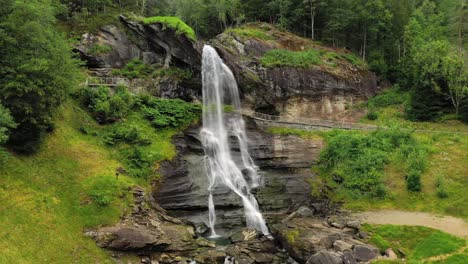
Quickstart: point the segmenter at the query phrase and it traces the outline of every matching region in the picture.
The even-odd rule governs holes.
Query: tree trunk
[[[311,17],[311,39],[314,40],[315,38],[315,10],[311,2],[311,9],[310,7]]]
[[[366,61],[366,56],[367,40],[367,29],[365,26],[364,33],[363,45],[362,56],[363,60]]]

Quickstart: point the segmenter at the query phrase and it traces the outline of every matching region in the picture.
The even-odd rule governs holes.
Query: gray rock
[[[343,229],[344,227],[345,226],[341,224],[336,222],[332,222],[331,225],[332,226],[339,229]]]
[[[376,248],[376,247],[369,245],[356,245],[353,249],[353,253],[357,260],[360,261],[369,261],[376,258],[380,256],[379,249]]]
[[[347,250],[343,253],[343,263],[346,264],[358,264],[357,260],[356,260],[351,251]]]
[[[368,232],[364,231],[360,231],[359,233],[359,237],[362,239],[367,239],[369,236]]]
[[[389,259],[395,260],[399,258],[398,257],[396,253],[394,252],[392,248],[387,248],[389,249],[385,250],[385,256]]]
[[[321,251],[310,257],[306,263],[307,264],[342,264],[343,262],[341,256],[336,253],[327,251]]]
[[[347,221],[346,226],[353,229],[358,230],[361,228],[361,222],[357,220],[349,220],[351,221]]]
[[[310,208],[305,206],[301,206],[297,211],[297,215],[301,217],[310,217],[314,216],[314,213]]]
[[[333,243],[333,249],[340,252],[343,252],[347,250],[351,250],[352,249],[352,245],[346,242],[341,240],[338,240]]]
[[[235,243],[237,242],[241,242],[248,241],[254,239],[258,236],[258,232],[256,230],[252,229],[244,229],[234,234],[230,237],[231,241]]]

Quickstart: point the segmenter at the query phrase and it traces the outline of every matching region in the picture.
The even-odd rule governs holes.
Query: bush
[[[421,171],[425,170],[424,153],[412,136],[410,132],[404,131],[397,128],[386,130],[380,130],[374,131],[366,135],[360,132],[354,132],[334,131],[326,134],[327,146],[320,155],[321,170],[324,175],[329,177],[338,184],[339,191],[354,198],[365,197],[384,197],[386,194],[386,189],[383,182],[385,165],[389,162],[389,158],[393,152],[399,152],[408,157],[408,172],[417,170],[418,174],[412,172],[412,175],[421,175]]]
[[[371,107],[385,107],[395,105],[400,105],[408,102],[410,98],[409,97],[409,93],[401,90],[399,87],[400,86],[396,86],[391,89],[385,90],[383,92],[376,96],[372,98],[368,101],[368,106]]]
[[[409,191],[416,192],[420,192],[422,188],[421,179],[421,172],[416,170],[411,170],[407,173],[406,180],[407,184],[407,188]]]
[[[9,134],[10,130],[16,127],[16,125],[11,115],[10,114],[9,110],[0,105],[0,146],[4,144],[8,139]]]
[[[267,51],[260,60],[262,65],[267,68],[284,67],[288,67],[309,68],[313,66],[321,63],[321,55],[320,51],[316,50],[298,51],[293,51],[277,49],[272,49],[274,50]]]
[[[377,112],[373,111],[370,111],[366,116],[367,119],[373,121],[378,119],[378,115]]]
[[[121,126],[114,127],[113,130],[104,136],[104,142],[108,145],[115,145],[119,143],[125,143],[133,145],[147,145],[151,144],[151,140],[144,136],[138,127],[134,126],[129,126],[119,125]]]
[[[91,113],[96,120],[101,124],[114,122],[126,116],[133,106],[133,100],[132,96],[125,87],[121,86],[116,87],[115,94],[111,96],[110,88],[103,86],[98,87],[87,87],[80,90],[79,93],[80,99],[82,103]]]
[[[189,80],[192,78],[192,74],[193,75],[191,71],[173,67],[169,68],[163,68],[159,69],[154,73],[154,77],[166,77],[175,79],[180,80]]]
[[[122,69],[118,70],[113,70],[113,75],[120,75],[129,79],[145,78],[151,75],[151,74],[154,70],[153,68],[145,64],[144,62],[137,58],[135,58],[128,62]]]
[[[437,177],[435,185],[436,189],[436,193],[437,197],[442,198],[440,199],[448,198],[448,193],[445,188],[444,178],[442,176],[438,176],[440,177]]]
[[[139,101],[143,114],[152,124],[155,128],[168,128],[170,127],[175,128],[189,125],[194,120],[200,117],[201,111],[201,106],[198,104],[191,104],[179,99],[166,99],[154,98],[147,96],[142,96]]]
[[[150,175],[152,166],[155,161],[162,158],[157,154],[150,153],[143,151],[137,146],[133,146],[126,150],[125,154],[127,166],[127,173],[131,176],[139,178],[144,178]]]
[[[98,55],[108,53],[112,51],[112,47],[108,45],[107,45],[93,44],[88,51],[89,54],[94,55]]]
[[[92,201],[99,205],[104,207],[109,205],[125,193],[125,189],[129,187],[129,185],[127,182],[120,180],[115,176],[109,176],[101,176],[90,178],[85,184],[87,189],[86,194],[90,197]]]

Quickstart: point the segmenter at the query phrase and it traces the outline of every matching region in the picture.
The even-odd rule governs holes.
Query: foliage
[[[110,184],[99,184],[100,193],[109,193],[113,201],[106,206],[101,206],[88,195],[94,182],[99,182],[102,174],[111,179],[117,167],[122,166],[112,155],[110,151],[94,136],[81,134],[77,129],[83,124],[94,124],[93,129],[99,129],[94,120],[72,102],[68,101],[60,107],[54,122],[56,127],[54,132],[45,138],[43,146],[36,154],[28,156],[12,156],[6,164],[0,166],[0,197],[1,201],[0,228],[0,244],[2,248],[0,263],[96,263],[115,263],[111,256],[96,246],[95,242],[83,235],[83,230],[91,227],[111,226],[119,222],[123,212],[129,210],[132,203],[132,192],[124,192],[125,188],[136,184],[135,180],[122,174],[118,180],[109,179]],[[115,186],[120,186],[114,195]],[[28,244],[28,248],[21,246]]]
[[[98,55],[108,53],[111,51],[112,51],[112,47],[108,45],[93,44],[88,51],[89,54],[94,55]]]
[[[72,58],[71,48],[61,34],[58,33],[54,26],[55,22],[53,6],[39,1],[26,2],[20,1],[7,1],[1,5],[6,14],[0,17],[0,44],[2,48],[0,52],[0,101],[8,109],[18,125],[11,135],[9,142],[14,149],[21,152],[32,152],[37,150],[42,139],[43,133],[52,127],[52,117],[56,109],[64,100],[71,89],[78,83],[79,73],[76,60]]]
[[[0,106],[0,146],[4,144],[8,139],[9,134],[9,130],[13,129],[16,125],[7,108],[6,110],[1,104]]]
[[[187,126],[200,116],[201,112],[201,106],[197,104],[191,104],[179,99],[166,99],[152,98],[148,96],[142,96],[140,99],[141,108],[144,115],[156,128],[175,128]]]
[[[263,66],[268,68],[281,67],[288,67],[309,68],[315,65],[320,64],[321,61],[320,56],[320,52],[316,50],[298,51],[291,51],[287,50],[273,49],[274,50],[267,51],[262,57],[260,61]]]
[[[436,188],[436,193],[437,197],[438,197],[442,199],[448,198],[448,193],[446,189],[444,179],[442,176],[438,176],[436,180],[435,186]]]
[[[402,90],[397,86],[394,87],[386,90],[374,97],[369,100],[367,104],[368,104],[369,108],[382,107],[384,107],[396,105],[400,105],[406,103],[409,99],[409,94],[406,92]]]
[[[154,70],[153,68],[147,65],[142,61],[137,58],[134,58],[129,62],[121,69],[120,70],[114,69],[113,72],[114,75],[120,75],[125,77],[129,79],[145,78],[151,75],[151,74]]]
[[[389,248],[393,248],[395,252],[399,253],[400,250],[406,253],[406,258],[409,263],[431,257],[455,252],[466,244],[465,240],[434,229],[418,226],[408,226],[378,225],[372,226],[367,224],[362,227],[366,230],[371,232],[371,237],[370,242],[379,247],[379,249],[384,250],[382,245]]]
[[[244,26],[240,27],[234,28],[226,30],[226,34],[231,32],[237,36],[240,36],[248,38],[256,38],[262,40],[271,40],[274,38],[273,37],[269,35],[264,31],[255,27]]]
[[[136,126],[132,126],[118,125],[113,128],[104,138],[105,143],[108,145],[115,145],[119,143],[124,143],[132,145],[147,145],[152,143],[142,132],[140,128]]]
[[[128,194],[129,182],[120,181],[116,176],[110,175],[104,176],[98,176],[91,178],[84,182],[85,188],[87,189],[86,193],[92,200],[94,202],[100,206],[108,206],[118,199],[119,197],[124,196]]]
[[[129,113],[133,105],[133,97],[124,86],[116,86],[113,96],[108,86],[100,86],[98,87],[86,87],[78,91],[82,103],[90,112],[97,121],[103,124],[106,123],[111,123],[123,118]]]
[[[367,119],[373,121],[378,119],[378,115],[377,112],[371,110],[371,111],[368,112],[366,116]]]
[[[384,185],[384,169],[386,164],[388,164],[390,155],[399,151],[408,157],[407,165],[409,173],[418,172],[421,168],[416,166],[423,162],[424,157],[414,154],[419,152],[424,153],[424,150],[420,148],[410,132],[403,131],[397,128],[387,130],[379,130],[372,132],[367,135],[356,132],[344,133],[346,132],[336,131],[326,134],[327,146],[320,155],[320,161],[322,168],[322,172],[328,177],[338,184],[338,188],[344,195],[356,198],[363,197],[384,197],[386,193]]]
[[[160,16],[155,16],[157,17],[153,17],[143,18],[142,21],[146,25],[158,23],[162,24],[164,27],[173,29],[175,30],[177,34],[182,34],[188,37],[191,41],[196,41],[196,35],[194,30],[178,17]]]

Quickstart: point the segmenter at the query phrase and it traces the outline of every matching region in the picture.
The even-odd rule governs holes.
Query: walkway
[[[401,225],[424,226],[440,230],[450,234],[468,239],[468,223],[462,219],[449,216],[439,216],[428,213],[418,212],[411,212],[395,210],[382,210],[380,211],[374,211],[362,212],[354,214],[355,217],[366,223],[373,224],[384,224]]]
[[[240,113],[257,121],[260,125],[274,127],[274,126],[294,128],[308,130],[324,130],[333,129],[356,130],[365,130],[367,131],[380,129],[388,129],[388,127],[381,127],[374,125],[341,121],[337,121],[318,119],[295,117],[274,116],[261,113],[246,109],[242,109]],[[468,132],[447,131],[435,130],[411,129],[403,129],[401,130],[413,131],[423,133],[444,133],[451,134],[468,135]]]
[[[91,87],[102,86],[115,87],[120,85],[129,87],[128,86],[130,85],[130,80],[125,78],[102,77],[88,77],[84,85],[87,86]]]

